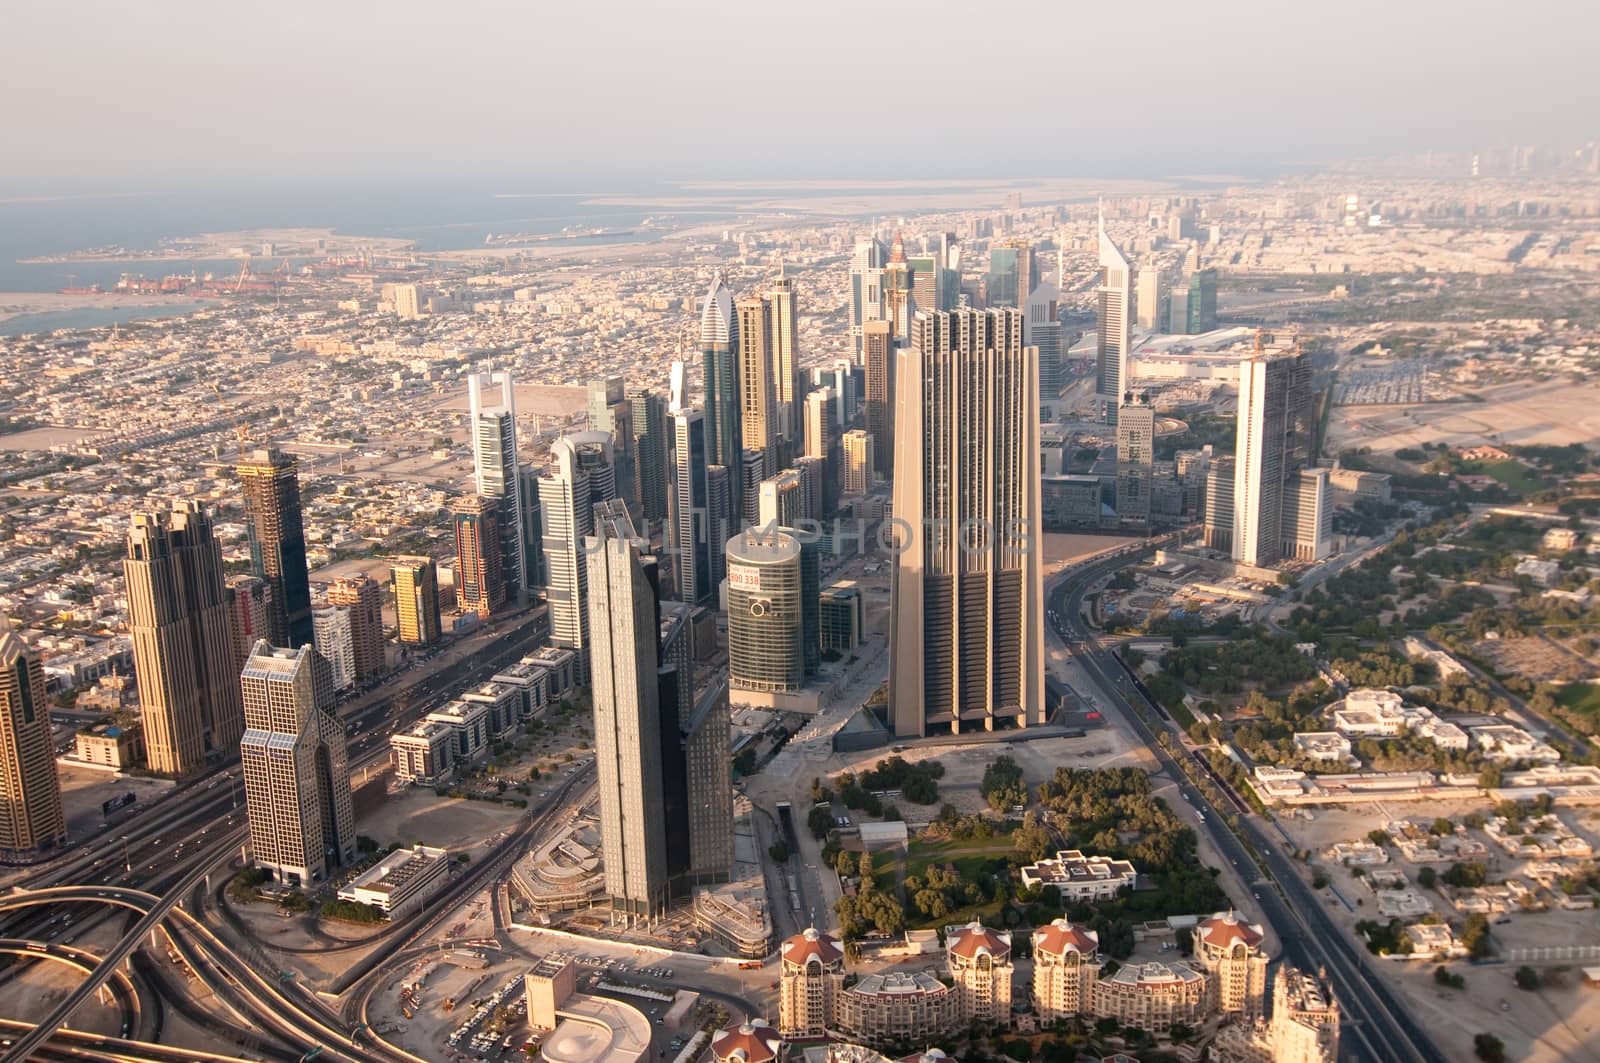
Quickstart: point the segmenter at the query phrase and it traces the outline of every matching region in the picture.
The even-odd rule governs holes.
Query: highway
[[[1306,972],[1326,971],[1342,1010],[1341,1057],[1376,1063],[1411,1061],[1443,1063],[1443,1057],[1388,987],[1370,971],[1364,950],[1327,916],[1311,889],[1251,815],[1239,815],[1239,837],[1226,827],[1224,814],[1236,811],[1212,807],[1161,744],[1144,716],[1164,721],[1166,714],[1147,700],[1112,653],[1101,646],[1082,616],[1083,599],[1097,581],[1148,556],[1154,548],[1148,545],[1092,560],[1069,571],[1046,591],[1046,608],[1054,613],[1051,626],[1098,689],[1105,705],[1121,714],[1184,793],[1207,816],[1198,826],[1216,848],[1242,870],[1257,865],[1249,849],[1261,854],[1269,880],[1255,895],[1289,962]],[[1183,739],[1173,728],[1166,728],[1177,742]]]

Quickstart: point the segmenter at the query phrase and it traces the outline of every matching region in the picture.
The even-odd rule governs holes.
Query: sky
[[[663,181],[1245,174],[1336,159],[1600,137],[1600,80],[1592,68],[1600,6],[1586,0],[1343,0],[1138,0],[1134,2],[934,0],[584,0],[193,3],[82,0],[10,5],[0,39],[0,192],[144,191],[264,183],[477,181],[515,190],[589,190]]]

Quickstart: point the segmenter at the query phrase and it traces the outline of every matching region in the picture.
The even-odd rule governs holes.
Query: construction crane
[[[250,257],[247,253],[243,258],[240,272],[234,288],[235,295],[240,292],[244,284],[251,276],[250,267]]]

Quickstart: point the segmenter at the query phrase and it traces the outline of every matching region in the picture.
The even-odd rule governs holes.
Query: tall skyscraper
[[[638,506],[640,490],[636,435],[635,413],[631,400],[626,396],[621,376],[589,382],[587,395],[589,430],[607,432],[612,436],[618,497],[633,506]]]
[[[1027,240],[1014,239],[1000,242],[990,248],[990,263],[987,278],[987,306],[992,307],[1006,307],[1021,308],[1027,297],[1039,284],[1037,261],[1031,245]]]
[[[272,643],[297,648],[312,641],[311,602],[301,501],[296,460],[273,448],[256,450],[236,467],[244,497],[252,572],[270,585],[270,626]]]
[[[1241,361],[1236,438],[1232,549],[1234,560],[1253,566],[1269,566],[1282,558],[1284,540],[1294,541],[1295,510],[1286,504],[1287,485],[1312,461],[1313,401],[1310,365],[1296,352],[1263,352],[1259,347],[1254,355]]]
[[[241,751],[251,849],[255,863],[287,887],[300,888],[328,880],[337,868],[350,865],[356,856],[354,821],[344,730],[335,713],[331,670],[327,661],[308,645],[296,649],[276,648],[263,641],[255,646],[240,676],[245,726]]]
[[[931,311],[956,309],[960,304],[959,248],[952,233],[941,233],[937,238],[934,249],[928,253],[908,256],[913,278],[913,294],[916,308]]]
[[[557,645],[578,651],[580,677],[588,677],[588,570],[583,554],[584,538],[592,534],[595,505],[615,498],[615,474],[609,437],[603,433],[590,432],[565,435],[551,447],[550,463],[538,484],[544,525],[544,556],[549,579],[545,588],[552,641]]]
[[[500,568],[503,560],[499,500],[475,495],[460,498],[452,507],[452,521],[457,552],[455,577],[458,608],[463,612],[473,611],[485,619],[504,607],[506,584]]]
[[[886,251],[875,236],[857,240],[852,257],[850,288],[850,329],[856,360],[862,359],[864,328],[868,322],[888,319],[888,310],[883,282],[883,271],[886,261]]]
[[[708,442],[707,465],[723,465],[730,470],[730,505],[742,505],[743,493],[742,475],[743,431],[743,412],[739,374],[739,329],[736,321],[732,295],[719,274],[704,301],[700,336],[703,359],[704,409]]]
[[[327,605],[313,608],[313,622],[316,651],[329,665],[333,690],[337,693],[350,689],[356,682],[355,648],[351,608],[341,606]]]
[[[327,593],[329,605],[349,608],[353,655],[354,677],[357,683],[368,683],[386,672],[384,629],[382,615],[383,590],[378,582],[365,574],[335,578]]]
[[[768,283],[763,292],[771,324],[771,372],[774,383],[776,410],[776,434],[782,440],[792,444],[798,441],[801,434],[800,420],[803,390],[798,362],[799,355],[796,299],[793,279],[781,275]]]
[[[1206,476],[1203,535],[1204,546],[1210,549],[1232,554],[1234,526],[1234,495],[1236,472],[1235,460],[1230,457],[1220,457],[1213,460]]]
[[[841,439],[842,465],[842,491],[845,496],[862,496],[870,491],[875,481],[875,442],[871,434],[861,429],[854,429],[844,434]]]
[[[0,616],[0,859],[12,864],[37,861],[66,843],[66,826],[58,778],[42,662]]]
[[[510,372],[500,371],[487,374],[473,374],[468,377],[469,399],[475,486],[478,495],[498,501],[498,530],[501,537],[499,571],[504,583],[503,597],[509,601],[523,601],[527,590],[524,575],[525,550],[522,537],[524,529],[521,499],[521,481],[518,470],[514,386]]]
[[[396,557],[391,566],[391,581],[395,596],[398,638],[401,643],[413,646],[429,646],[437,641],[441,633],[438,599],[437,570],[433,558],[424,556]]]
[[[209,517],[197,502],[182,502],[168,514],[135,513],[128,537],[124,569],[147,764],[152,772],[183,776],[200,769],[210,758],[233,755],[243,726],[221,551]]]
[[[641,388],[631,392],[630,401],[633,413],[641,508],[644,518],[651,522],[662,522],[668,518],[672,470],[671,460],[672,428],[664,396]]]
[[[823,511],[809,516],[817,517],[836,509],[841,478],[840,474],[839,435],[836,422],[837,399],[831,387],[811,391],[806,397],[805,434],[805,456],[821,459],[824,463]]]
[[[1169,318],[1167,281],[1154,261],[1148,261],[1137,272],[1136,322],[1139,328],[1154,331],[1165,329]]]
[[[1043,723],[1042,595],[1037,353],[1023,344],[1022,311],[1008,309],[917,314],[914,346],[899,353],[896,388],[898,436],[893,496],[897,550],[891,613],[890,706],[898,736],[1026,726]]]
[[[902,235],[897,232],[891,246],[889,258],[883,270],[884,295],[892,334],[896,343],[909,342],[911,319],[917,308],[914,295],[914,279],[905,249]]]
[[[807,499],[802,477],[798,470],[790,468],[764,480],[759,484],[760,506],[757,525],[764,529],[770,526],[793,527],[799,519],[812,516],[807,509]]]
[[[1131,383],[1130,367],[1131,339],[1133,320],[1133,271],[1128,259],[1106,233],[1102,221],[1099,231],[1099,262],[1103,275],[1097,293],[1097,394],[1105,405],[1109,419]]]
[[[1139,522],[1147,527],[1150,519],[1153,469],[1154,410],[1140,393],[1129,393],[1118,408],[1116,426],[1117,454],[1116,508],[1119,520]]]
[[[863,328],[863,345],[865,364],[865,412],[866,430],[874,439],[876,470],[879,477],[886,479],[893,475],[893,460],[895,437],[893,421],[894,409],[896,351],[889,322],[873,321]]]
[[[773,306],[760,296],[749,296],[738,301],[736,309],[738,325],[738,356],[742,442],[745,449],[759,450],[771,466],[778,437],[777,428],[776,389],[773,370]],[[747,490],[752,486],[747,481],[740,486]]]
[[[777,530],[748,531],[732,537],[726,544],[728,575],[728,675],[733,688],[774,693],[795,692],[803,687],[805,676],[803,635],[801,547],[793,536]]]
[[[743,463],[740,481],[743,486],[745,493],[736,510],[737,524],[741,521],[745,524],[755,524],[759,517],[759,483],[766,478],[768,466],[768,451],[747,447],[743,453]]]
[[[258,576],[246,574],[237,574],[225,580],[225,600],[227,604],[229,636],[233,654],[233,661],[229,671],[231,677],[237,676],[256,641],[267,638],[270,630],[270,584]]]
[[[537,588],[542,588],[547,581],[543,550],[543,517],[538,488],[539,467],[529,463],[523,463],[518,466],[519,491],[522,513],[523,579],[530,594]]]
[[[1058,315],[1059,292],[1053,282],[1045,281],[1036,286],[1027,296],[1024,323],[1024,345],[1038,348],[1040,389],[1039,398],[1041,402],[1052,403],[1059,399],[1063,381],[1063,356],[1062,328]]]
[[[603,518],[586,538],[585,557],[589,590],[590,669],[605,885],[613,910],[630,921],[655,918],[665,909],[670,895],[663,792],[661,725],[659,715],[657,609],[637,541],[619,536],[617,524]]]
[[[713,556],[713,544],[717,543],[726,518],[714,512],[710,499],[709,468],[706,457],[708,444],[704,415],[697,408],[677,411],[673,418],[675,431],[674,523],[670,540],[675,550],[673,560],[679,600],[692,604],[708,604],[714,599],[718,581]]]

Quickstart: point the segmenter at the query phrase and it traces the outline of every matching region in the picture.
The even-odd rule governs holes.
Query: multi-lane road
[[[1163,746],[1146,718],[1165,720],[1165,714],[1147,700],[1112,653],[1101,646],[1081,614],[1085,596],[1098,581],[1150,554],[1152,547],[1124,550],[1071,569],[1045,593],[1054,637],[1060,638],[1098,691],[1105,705],[1120,714],[1156,757],[1162,769],[1206,816],[1195,827],[1205,832],[1214,847],[1242,870],[1258,865],[1250,851],[1261,854],[1264,880],[1253,896],[1282,945],[1284,958],[1303,971],[1325,970],[1342,1009],[1341,1054],[1345,1059],[1383,1063],[1394,1061],[1443,1062],[1443,1056],[1389,988],[1370,968],[1371,961],[1349,936],[1327,916],[1314,893],[1252,814],[1238,817],[1238,835],[1228,828],[1224,815],[1235,810],[1213,808],[1195,786],[1186,785],[1183,771]],[[1181,741],[1181,734],[1169,728],[1174,741]]]

